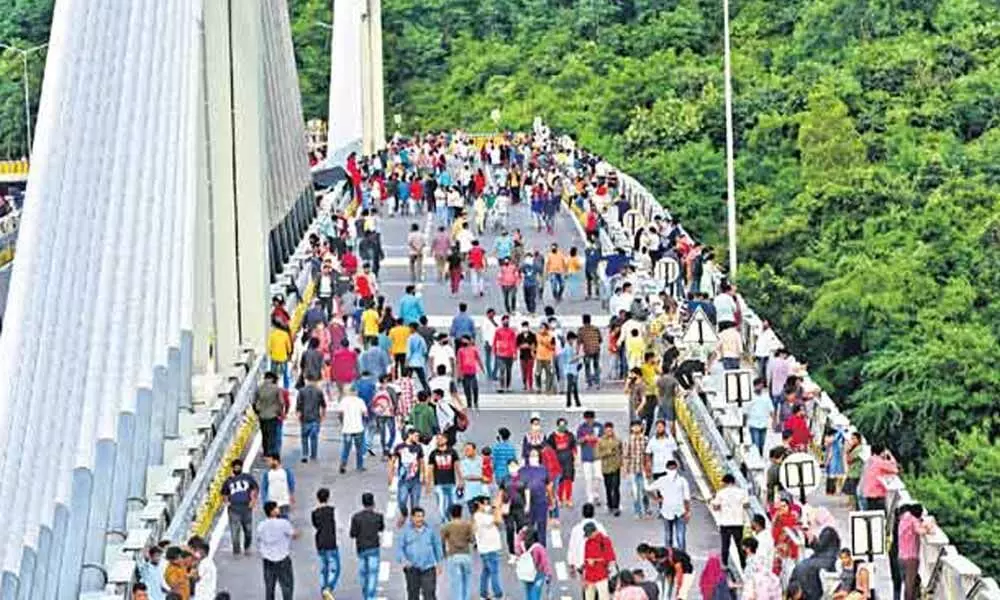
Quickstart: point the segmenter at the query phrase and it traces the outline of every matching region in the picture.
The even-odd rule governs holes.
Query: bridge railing
[[[720,488],[722,475],[729,472],[736,477],[738,485],[748,490],[753,498],[749,513],[766,514],[761,497],[764,487],[765,460],[752,446],[749,452],[735,439],[727,439],[720,419],[711,413],[697,394],[689,394],[676,400],[678,420],[713,489]],[[979,600],[1000,600],[1000,588],[995,580],[984,576],[980,568],[959,553],[939,526],[921,538],[920,573],[924,593],[934,598],[963,598]],[[825,433],[836,428],[853,429],[849,419],[838,408],[826,392],[820,390],[810,418],[813,448],[816,453],[822,448]],[[649,223],[658,215],[669,220],[670,215],[641,183],[618,170],[619,192]],[[891,538],[895,529],[896,509],[918,503],[906,489],[901,479],[893,478],[887,485],[890,491],[886,509],[887,536]],[[747,348],[752,348],[762,329],[762,319],[749,308],[743,312],[743,337]],[[615,246],[628,249],[632,246],[630,236],[617,222],[607,222],[607,234]],[[713,289],[703,291],[714,294],[725,274],[713,265],[706,265]],[[806,372],[801,370],[806,385],[819,389]]]

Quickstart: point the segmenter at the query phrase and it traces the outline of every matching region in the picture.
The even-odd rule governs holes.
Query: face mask
[[[561,424],[557,426],[557,429],[561,432],[565,432],[567,428],[567,425],[565,424]]]
[[[539,431],[541,428],[542,427],[538,424],[532,424],[531,426],[531,430],[534,431]]]
[[[238,475],[241,474],[242,470],[240,469],[233,469],[232,471],[234,475]]]
[[[511,465],[508,470],[511,475],[516,475],[519,471],[520,467],[517,465]]]
[[[533,466],[538,466],[539,462],[539,458],[535,457],[529,457],[529,464]]]

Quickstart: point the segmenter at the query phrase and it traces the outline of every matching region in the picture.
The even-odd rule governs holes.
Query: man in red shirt
[[[512,381],[512,368],[517,347],[516,340],[516,334],[510,326],[510,315],[504,315],[501,320],[501,324],[495,332],[493,342],[493,351],[498,363],[499,394],[510,390]]]
[[[365,262],[362,272],[357,274],[355,278],[355,292],[360,299],[365,300],[373,300],[377,289],[377,285],[375,282],[375,277],[371,272],[371,268],[369,264]]]
[[[357,367],[357,355],[350,347],[348,339],[342,339],[340,347],[334,351],[331,363],[332,367],[332,378],[336,386],[338,393],[338,398],[344,397],[344,390],[351,385],[358,376]]]
[[[478,240],[474,240],[468,254],[468,259],[471,276],[471,281],[474,293],[479,295],[480,297],[484,296],[484,274],[486,267],[486,252],[481,246]]]
[[[584,544],[583,587],[584,600],[611,600],[609,581],[611,566],[617,561],[611,539],[606,535],[598,531],[597,527],[594,523],[590,522],[584,525],[584,534],[586,539]]]
[[[792,450],[798,452],[807,451],[812,436],[805,418],[803,408],[801,404],[793,405],[791,414],[786,418],[783,424],[783,430],[791,431],[790,445]]]

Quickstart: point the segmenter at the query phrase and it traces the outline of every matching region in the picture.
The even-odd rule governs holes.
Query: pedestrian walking
[[[731,545],[736,542],[741,569],[745,566],[745,557],[739,547],[739,543],[742,538],[743,532],[745,510],[749,507],[750,501],[746,490],[737,486],[733,473],[725,473],[722,479],[722,488],[718,490],[709,505],[716,511],[721,540],[721,558],[724,567],[729,561]]]
[[[526,600],[542,600],[544,586],[550,582],[553,576],[552,566],[544,542],[544,534],[529,526],[521,530],[517,544],[519,550],[515,565],[515,572],[518,579],[522,584]]]
[[[319,388],[316,383],[311,381],[298,391],[296,402],[296,411],[299,420],[302,450],[301,463],[307,463],[311,458],[314,462],[318,457],[319,434],[322,422],[326,414],[326,405],[325,394]]]
[[[364,464],[365,433],[366,427],[365,420],[368,415],[368,409],[364,401],[358,396],[352,394],[343,398],[340,403],[342,418],[342,441],[339,470],[340,474],[345,474],[352,444],[355,450],[356,460],[356,467],[359,472],[365,471]]]
[[[315,531],[315,545],[319,562],[320,591],[325,600],[331,600],[340,578],[341,563],[336,534],[337,525],[335,508],[329,504],[330,490],[326,488],[320,488],[316,493],[317,505],[311,515],[311,521]]]
[[[616,437],[613,422],[606,422],[603,427],[602,435],[596,447],[597,457],[601,462],[602,473],[609,512],[616,517],[620,515],[621,483],[621,471],[623,459],[623,446],[621,440]]]
[[[269,501],[264,503],[264,511],[267,518],[258,525],[256,534],[258,547],[263,565],[264,588],[265,600],[272,600],[276,599],[275,586],[280,585],[282,600],[294,600],[294,573],[290,553],[292,540],[296,538],[298,534],[288,519],[282,516],[280,506],[275,502]]]
[[[628,483],[633,502],[634,516],[644,518],[650,516],[649,495],[647,491],[646,473],[647,469],[646,450],[648,439],[643,430],[643,424],[639,421],[633,421],[630,425],[629,437],[624,444],[623,462],[622,473]]]
[[[462,483],[461,470],[459,464],[459,456],[449,443],[447,436],[440,434],[435,439],[435,449],[430,452],[428,462],[429,476],[425,478],[428,486],[427,492],[433,491],[437,500],[440,518],[444,522],[450,513],[451,506],[457,502],[456,490]]]
[[[686,550],[686,526],[690,518],[691,495],[688,481],[678,473],[678,462],[674,459],[669,459],[666,466],[666,474],[656,479],[651,486],[652,491],[656,493],[660,504],[660,516],[664,524],[664,533],[665,545],[675,547],[682,550]]]
[[[500,554],[503,544],[500,527],[504,523],[503,508],[503,492],[497,494],[491,499],[486,496],[481,497],[473,502],[473,523],[476,548],[479,553],[482,567],[479,580],[479,596],[483,599],[490,598],[489,590],[492,589],[493,594],[492,598],[500,600],[504,597],[500,571]]]
[[[436,587],[437,577],[442,570],[440,564],[443,558],[440,534],[426,523],[424,510],[418,507],[411,510],[410,521],[400,534],[397,547],[397,561],[401,564],[406,582],[407,600],[436,600]]]
[[[472,600],[472,547],[476,540],[472,522],[463,518],[463,507],[459,504],[453,504],[449,510],[450,519],[441,529],[441,537],[444,545],[445,563],[449,586],[449,599],[462,600]]]
[[[375,600],[377,592],[380,555],[381,535],[385,528],[383,515],[375,511],[375,503],[373,494],[366,492],[361,495],[362,510],[351,516],[349,535],[355,542],[359,568],[358,574],[362,589],[362,600]]]
[[[566,384],[565,390],[567,408],[574,406],[574,401],[577,408],[581,407],[579,391],[579,372],[585,356],[580,352],[577,343],[577,335],[570,331],[566,337],[566,343],[559,352],[558,362],[565,376]]]
[[[291,508],[294,504],[295,478],[291,469],[283,466],[279,455],[273,454],[266,457],[268,468],[262,477],[261,484],[261,492],[265,503],[272,502],[276,504],[282,517],[288,518]],[[265,515],[270,514],[265,505]]]
[[[606,534],[599,531],[595,524],[587,523],[583,529],[585,538],[584,547],[584,563],[582,575],[584,600],[611,600],[609,583],[612,569],[617,560],[611,540]]]
[[[508,315],[504,315],[501,319],[501,324],[494,334],[493,343],[493,349],[497,362],[497,374],[499,381],[498,392],[502,393],[511,391],[513,365],[514,359],[519,350],[517,340],[517,336],[510,326],[510,319]]]
[[[283,418],[285,409],[281,391],[277,384],[278,378],[276,373],[270,371],[264,374],[264,381],[256,391],[253,404],[254,411],[258,416],[262,438],[262,451],[266,454],[280,454],[281,448],[281,441],[279,433],[280,422]]]
[[[251,474],[243,472],[243,461],[235,458],[231,463],[231,474],[224,482],[221,489],[221,493],[227,509],[233,552],[234,556],[250,550],[252,543],[253,519],[253,508],[257,502],[258,490],[258,484]]]
[[[581,464],[584,477],[584,485],[587,502],[596,505],[600,505],[599,482],[602,478],[601,464],[596,453],[596,447],[601,435],[602,425],[596,421],[595,411],[585,410],[583,414],[583,421],[577,428],[576,436],[581,449],[580,454]]]

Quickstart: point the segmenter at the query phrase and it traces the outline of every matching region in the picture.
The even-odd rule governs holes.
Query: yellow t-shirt
[[[581,271],[583,266],[581,258],[578,256],[568,256],[566,263],[567,271],[569,274],[573,274],[577,273]]]
[[[550,333],[540,332],[537,336],[536,360],[553,360],[555,353],[555,337]]]
[[[655,391],[657,372],[657,366],[647,363],[643,363],[641,367],[643,381],[646,386],[648,393]]]
[[[379,335],[379,315],[377,311],[371,308],[364,310],[361,317],[362,323],[362,331],[364,336],[369,337],[373,337]]]
[[[566,273],[566,257],[560,252],[551,253],[551,252],[547,254],[546,263],[546,270],[550,273]]]
[[[268,342],[268,352],[269,356],[273,361],[280,362],[288,362],[291,352],[291,339],[288,333],[284,329],[274,328],[269,335]]]
[[[625,339],[625,350],[627,361],[630,367],[642,366],[646,346],[645,341],[641,336],[630,336]]]
[[[388,335],[391,345],[391,352],[393,355],[400,354],[407,354],[408,342],[411,332],[411,328],[404,325],[396,325],[389,330]]]

